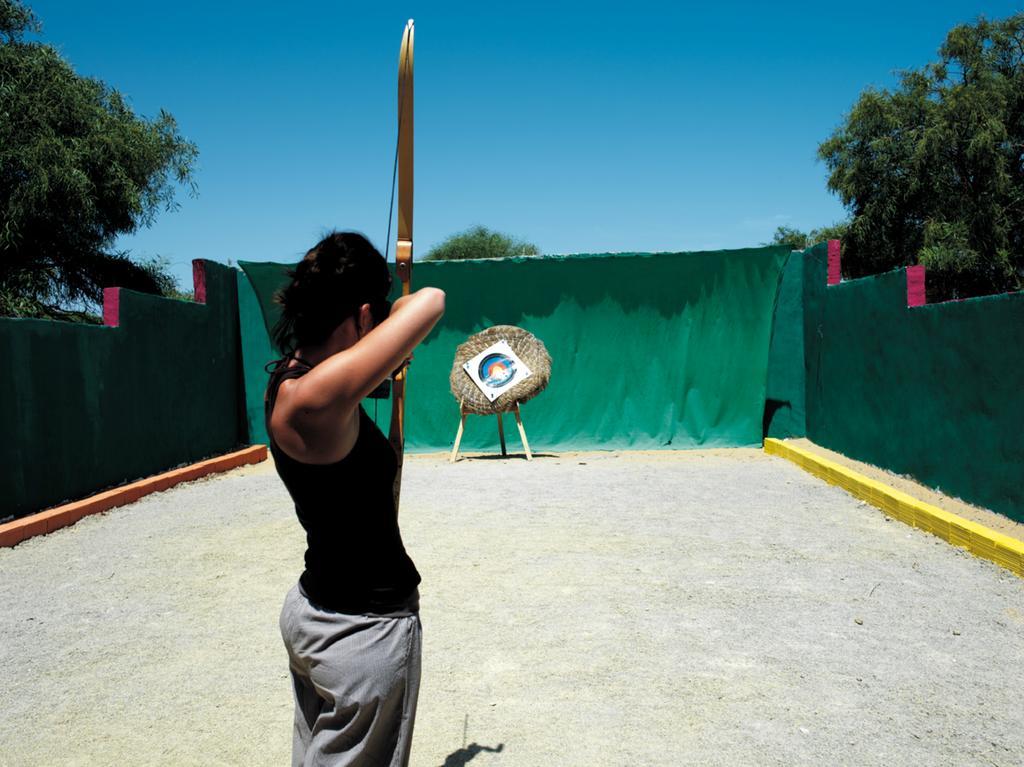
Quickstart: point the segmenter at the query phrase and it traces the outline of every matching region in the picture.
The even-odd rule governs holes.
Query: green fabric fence
[[[413,286],[436,286],[447,292],[446,316],[417,351],[410,372],[407,407],[407,445],[414,451],[447,450],[452,444],[458,422],[458,405],[448,389],[455,348],[472,334],[492,325],[507,324],[523,327],[544,342],[554,361],[549,389],[522,408],[530,447],[540,452],[589,449],[647,449],[761,445],[769,342],[780,275],[790,253],[784,247],[699,253],[609,254],[416,263]],[[241,262],[255,293],[241,300],[249,417],[261,420],[265,364],[270,353],[266,332],[278,315],[271,296],[283,284],[285,264]],[[497,425],[494,417],[468,417],[463,449],[493,451],[497,446]],[[365,405],[385,431],[390,412],[389,402]],[[514,429],[507,431],[511,449],[517,449]],[[260,317],[253,310],[257,302],[263,308]],[[249,421],[254,436],[258,425]]]
[[[795,251],[789,259],[783,272],[773,326],[768,367],[764,430],[765,436],[783,439],[806,436],[804,334],[804,253]]]
[[[264,421],[264,409],[263,394],[268,378],[263,365],[281,355],[275,353],[268,334],[264,329],[264,316],[260,301],[252,284],[243,271],[236,271],[242,362],[245,392],[245,405],[248,433],[253,444],[269,444]],[[273,291],[280,280],[284,279],[285,267],[280,265],[276,268],[263,268],[259,270],[263,278],[272,283],[266,290]],[[277,316],[272,305],[267,308]]]
[[[236,271],[205,260],[197,271],[206,296],[206,304],[178,301],[117,289],[118,328],[33,319],[0,318],[0,352],[9,372],[0,378],[0,423],[7,437],[0,445],[0,521],[29,514],[65,501],[78,499],[103,489],[232,450],[246,441],[238,348]]]
[[[907,308],[907,275],[901,270],[826,287],[826,250],[823,244],[808,252],[804,260],[807,435],[812,441],[846,455],[912,477],[942,491],[1024,522],[1024,398],[1019,395],[1024,374],[1024,293],[1008,294]]]

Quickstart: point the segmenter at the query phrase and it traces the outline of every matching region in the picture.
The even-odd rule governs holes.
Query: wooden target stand
[[[474,414],[464,409],[464,401],[460,401],[460,420],[450,459],[453,464],[457,459],[459,448],[464,431],[464,427],[467,415]],[[532,455],[521,416],[519,404],[517,401],[513,410],[521,439],[527,460],[532,461]],[[496,413],[498,425],[498,432],[500,441],[502,456],[507,457],[507,453],[502,416],[506,411]]]

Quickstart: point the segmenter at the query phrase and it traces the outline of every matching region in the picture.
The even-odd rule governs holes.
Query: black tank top
[[[360,405],[358,437],[350,453],[338,462],[320,465],[300,462],[283,453],[271,435],[270,419],[281,380],[303,376],[313,366],[297,357],[289,356],[273,362],[265,399],[265,417],[270,449],[278,473],[293,500],[298,518],[307,535],[306,566],[299,582],[311,601],[330,610],[348,613],[386,613],[417,608],[419,574],[403,547],[392,491],[398,463],[392,445]],[[287,367],[292,358],[298,364]]]

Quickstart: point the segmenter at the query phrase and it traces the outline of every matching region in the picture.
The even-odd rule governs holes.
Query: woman
[[[276,297],[283,311],[273,339],[286,356],[273,364],[265,402],[270,448],[278,473],[295,503],[297,516],[308,537],[304,571],[285,599],[279,624],[289,656],[295,701],[293,765],[407,765],[419,686],[421,633],[418,611],[418,572],[402,546],[393,494],[397,462],[393,448],[359,403],[393,372],[401,367],[443,314],[445,296],[439,289],[424,288],[388,306],[391,276],[384,258],[361,234],[332,233],[310,250],[290,275],[290,283]]]

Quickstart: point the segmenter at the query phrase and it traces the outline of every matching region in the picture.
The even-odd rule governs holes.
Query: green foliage
[[[969,226],[964,222],[954,222],[928,221],[924,227],[923,246],[919,254],[919,260],[928,270],[927,284],[929,293],[936,297],[950,297],[980,295],[993,292],[993,286],[1014,285],[1013,263],[1007,250],[1001,248],[985,257],[971,246]]]
[[[80,310],[100,303],[103,287],[115,285],[158,294],[177,287],[162,269],[132,261],[127,254],[110,250],[117,237],[151,223],[159,210],[173,210],[176,184],[189,184],[198,149],[180,136],[174,118],[163,110],[155,120],[141,119],[130,110],[123,96],[100,81],[78,76],[51,45],[23,41],[24,33],[40,29],[30,10],[14,0],[0,0],[0,314],[78,319]]]
[[[137,264],[145,271],[149,273],[157,288],[157,292],[164,297],[187,301],[195,301],[193,291],[182,290],[177,280],[170,272],[170,260],[160,255],[140,260]],[[231,266],[230,258],[227,266]]]
[[[771,245],[786,245],[795,250],[802,250],[818,243],[832,239],[843,239],[847,234],[849,227],[849,222],[840,222],[821,228],[811,230],[808,234],[795,228],[786,226],[779,226],[773,235]]]
[[[833,239],[843,240],[849,232],[850,221],[836,222],[831,225],[812,230],[808,237],[808,247],[823,242]]]
[[[853,215],[844,242],[843,268],[849,276],[859,276],[920,262],[929,268],[929,296],[936,299],[1016,289],[1024,286],[1024,40],[1024,13],[999,21],[978,20],[975,24],[957,26],[948,33],[937,62],[903,74],[894,91],[869,89],[862,94],[841,126],[819,148],[819,154],[830,170],[829,185]]]
[[[526,255],[531,256],[540,254],[540,250],[534,245],[523,240],[518,240],[508,235],[492,231],[482,226],[477,226],[462,232],[452,235],[429,251],[423,260],[455,260],[489,258],[497,258]]]
[[[785,245],[789,246],[791,250],[802,250],[808,246],[808,234],[792,227],[784,226],[779,226],[774,233],[770,244],[777,245]]]
[[[13,0],[0,0],[0,35],[8,41],[20,40],[25,32],[40,32],[40,26],[38,21],[31,9]]]

